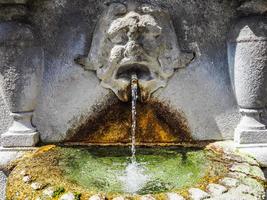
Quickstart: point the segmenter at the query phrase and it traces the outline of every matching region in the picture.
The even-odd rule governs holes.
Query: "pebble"
[[[193,188],[189,189],[189,191],[190,195],[192,199],[193,200],[202,200],[210,197],[210,196],[209,194],[205,192],[200,189],[196,188]]]
[[[141,196],[140,200],[155,200],[155,199],[152,195],[148,194],[148,195]]]
[[[125,198],[121,196],[113,198],[113,200],[125,200]]]
[[[43,185],[41,183],[35,182],[31,184],[32,189],[34,190],[38,190],[42,189]]]
[[[92,196],[88,199],[91,200],[105,200],[105,197],[100,194],[97,194]]]
[[[49,197],[51,197],[52,199],[55,189],[53,187],[49,187],[47,188],[43,191],[43,195]]]
[[[73,193],[69,192],[70,193],[66,193],[62,195],[59,199],[60,200],[75,200],[75,195]]]
[[[31,177],[28,175],[27,175],[22,178],[22,179],[24,183],[28,183],[31,182]]]
[[[26,170],[22,170],[20,173],[20,175],[25,176],[27,175]]]
[[[213,196],[217,196],[222,194],[223,193],[227,191],[227,188],[221,185],[217,184],[214,184],[212,183],[208,185],[207,188],[208,192]]]
[[[180,195],[179,195],[176,193],[167,193],[166,196],[167,194],[167,199],[170,200],[184,200],[184,198]]]

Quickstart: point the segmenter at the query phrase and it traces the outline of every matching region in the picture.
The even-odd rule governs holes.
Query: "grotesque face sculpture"
[[[178,45],[176,35],[168,13],[157,7],[149,5],[144,5],[113,3],[105,11],[97,24],[88,56],[78,57],[77,62],[83,66],[88,70],[95,70],[98,76],[102,81],[102,87],[109,88],[123,101],[128,101],[130,93],[130,84],[132,74],[136,74],[138,78],[138,83],[140,90],[141,100],[146,101],[154,91],[161,87],[166,86],[168,78],[172,76],[175,69],[185,67],[193,58],[193,53],[182,53]]]

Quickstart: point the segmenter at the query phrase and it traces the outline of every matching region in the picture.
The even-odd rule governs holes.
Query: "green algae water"
[[[95,192],[118,193],[132,193],[130,187],[135,187],[135,183],[130,181],[139,181],[139,179],[145,178],[146,179],[138,190],[133,193],[140,194],[157,193],[170,191],[174,191],[178,189],[192,185],[200,181],[207,174],[207,170],[210,163],[206,158],[205,152],[199,149],[183,148],[136,148],[136,163],[141,170],[141,176],[136,178],[133,180],[126,180],[129,182],[127,186],[125,179],[128,164],[131,162],[131,150],[127,147],[93,147],[84,149],[68,148],[57,148],[57,153],[60,154],[59,159],[59,166],[63,171],[64,175],[68,180]],[[127,170],[135,170],[131,168]]]

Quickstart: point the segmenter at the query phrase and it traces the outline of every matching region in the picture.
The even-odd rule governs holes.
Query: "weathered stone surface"
[[[26,129],[30,132],[19,133],[7,132],[1,135],[1,145],[5,147],[28,147],[35,146],[39,141],[39,134],[38,132],[34,132],[34,129],[28,129],[28,128]],[[24,132],[25,128],[19,129],[19,126],[12,126],[13,131],[16,127],[17,132],[18,131],[23,129]]]
[[[158,6],[164,6],[170,14],[181,49],[196,51],[196,59],[186,69],[181,69],[170,78],[166,88],[158,90],[153,96],[161,101],[168,102],[173,109],[182,109],[186,116],[194,139],[213,139],[232,138],[234,128],[239,118],[235,105],[235,100],[231,91],[226,59],[225,43],[230,21],[237,16],[235,8],[239,4],[235,1],[230,2],[224,1],[187,1],[173,0],[165,2],[154,0],[149,2]],[[34,123],[42,134],[42,140],[46,142],[56,142],[61,141],[70,136],[69,130],[76,126],[84,119],[93,115],[93,108],[102,104],[113,94],[101,87],[97,78],[94,73],[86,72],[72,61],[80,54],[87,55],[91,43],[93,31],[100,14],[104,11],[103,1],[86,1],[79,0],[75,3],[71,1],[56,0],[56,1],[39,1],[32,4],[30,21],[40,32],[40,40],[46,51],[45,71],[43,83],[42,93],[38,98],[38,108],[35,113]],[[1,130],[2,134],[6,129],[6,124]]]
[[[129,89],[131,81],[131,74],[136,74],[138,78],[138,84],[140,88],[140,97],[142,101],[148,100],[153,92],[155,92],[158,88],[165,87],[168,79],[173,75],[175,69],[184,67],[190,63],[194,57],[193,53],[182,53],[178,45],[177,37],[174,31],[172,23],[168,14],[168,11],[154,5],[134,3],[111,3],[100,19],[96,27],[94,34],[90,51],[88,57],[79,57],[77,60],[79,64],[83,65],[86,70],[97,70],[97,76],[101,79],[101,83],[103,87],[113,90],[120,100],[125,101],[129,101],[131,93]]]
[[[238,9],[239,10],[244,13],[248,15],[251,14],[263,14],[267,12],[267,2],[264,0],[248,0],[250,1],[246,1],[242,4],[241,5]]]
[[[226,177],[220,180],[220,182],[221,184],[229,187],[237,187],[239,185],[239,181],[237,179],[233,178]]]
[[[218,196],[227,191],[227,188],[221,185],[217,184],[209,184],[207,187],[207,191],[213,196]]]
[[[184,200],[184,198],[180,195],[179,195],[176,193],[167,193],[166,196],[167,194],[167,199],[170,200]]]
[[[29,0],[0,0],[0,4],[24,4]]]
[[[31,186],[33,190],[39,190],[43,188],[43,184],[42,183],[34,182],[30,184],[32,185]]]
[[[231,76],[232,81],[237,101],[242,117],[235,130],[235,135],[234,140],[237,146],[250,147],[254,146],[256,148],[267,145],[267,128],[263,118],[265,111],[265,107],[267,99],[266,87],[267,83],[266,69],[267,63],[267,20],[266,16],[255,16],[251,15],[240,19],[231,30],[229,35],[228,50],[228,58]],[[262,13],[267,4],[262,1],[249,1],[243,3],[240,8],[241,11],[252,14],[258,13]],[[261,162],[265,162],[264,158]]]
[[[54,194],[55,190],[55,188],[51,187],[47,187],[49,188],[44,189],[42,195],[43,193],[43,196],[52,198]]]
[[[5,174],[0,170],[0,200],[5,200],[5,194],[6,182],[6,178],[7,178]]]
[[[261,169],[257,166],[253,166],[246,164],[242,163],[241,165],[240,163],[238,164],[233,165],[230,169],[230,171],[243,173],[243,174],[252,176],[257,177],[264,180],[265,178],[263,173]]]
[[[192,188],[188,190],[189,194],[192,199],[193,200],[201,200],[206,199],[210,197],[210,195],[202,190],[197,188]]]
[[[39,135],[36,133],[36,129],[32,126],[31,121],[34,108],[35,109],[37,97],[41,86],[43,70],[43,53],[42,48],[38,47],[35,40],[34,34],[30,26],[26,24],[10,21],[12,22],[1,22],[0,25],[1,29],[0,34],[0,65],[1,93],[10,111],[14,121],[6,133],[1,136],[1,143],[3,147],[26,146],[35,146],[39,139]]]
[[[248,146],[244,145],[239,145],[238,147],[240,151],[248,154],[253,155],[253,157],[255,157],[262,167],[267,167],[267,158],[266,154],[267,150],[267,146],[260,144],[257,144],[253,145],[250,146],[249,144]]]
[[[75,200],[75,195],[73,193],[69,192],[69,193],[64,194],[58,199],[61,200]]]
[[[0,171],[6,171],[4,172],[8,173],[10,172],[9,165],[10,164],[15,160],[19,158],[24,155],[25,152],[23,151],[13,151],[5,150],[4,148],[0,148],[0,158],[1,156],[0,163]]]
[[[174,110],[180,109],[185,113],[193,138],[200,140],[233,138],[233,129],[236,125],[239,117],[234,96],[231,90],[226,59],[226,36],[231,23],[240,16],[236,11],[241,1],[191,1],[171,0],[166,2],[155,0],[150,1],[144,0],[142,2],[166,8],[170,14],[181,49],[189,49],[196,52],[196,59],[186,68],[180,70],[171,77],[166,87],[155,92],[153,97],[161,101],[168,102]],[[57,142],[62,141],[71,136],[75,128],[94,115],[95,107],[103,105],[112,94],[108,91],[99,86],[98,80],[93,73],[84,71],[72,61],[80,54],[87,54],[91,44],[93,32],[98,16],[105,8],[103,1],[88,1],[78,0],[74,2],[69,0],[57,0],[53,1],[33,1],[29,7],[31,14],[27,19],[34,27],[42,44],[46,51],[45,72],[44,83],[41,94],[38,98],[38,108],[35,113],[34,122],[41,134],[43,142]],[[247,9],[257,14],[265,12],[265,1],[258,1],[250,0],[242,4],[243,11]],[[2,99],[0,99],[0,134],[5,132],[12,119],[7,116],[7,106],[1,105]],[[257,155],[257,159],[262,160],[262,164],[266,163],[266,147],[256,144],[256,147],[243,147]],[[256,131],[255,138],[250,132],[242,135],[242,141],[259,141],[263,143],[267,139],[261,131]],[[1,0],[0,3],[24,3],[24,1]],[[255,3],[262,2],[260,7]],[[261,99],[265,102],[265,96]]]
[[[97,194],[92,196],[87,200],[105,200],[105,196],[104,196],[100,194]]]
[[[140,197],[140,200],[156,200],[152,195],[148,194],[146,195],[144,195]]]
[[[125,200],[125,198],[121,196],[113,198],[113,200]]]
[[[23,182],[28,183],[32,181],[32,180],[31,176],[27,175],[22,178]]]
[[[192,188],[185,192],[183,187],[172,190],[180,192],[179,189],[181,189],[181,194],[185,195],[184,198],[176,193],[170,193],[166,192],[165,194],[144,195],[142,198],[151,198],[155,199],[160,198],[164,198],[172,200],[176,200],[187,198],[187,191],[191,199],[216,199],[227,200],[227,198],[234,199],[240,196],[241,199],[245,199],[252,196],[252,199],[264,200],[265,195],[264,186],[265,180],[258,165],[250,164],[247,161],[247,155],[237,152],[232,151],[229,146],[224,150],[224,143],[218,142],[209,145],[206,149],[207,158],[206,162],[211,162],[211,166],[205,166],[209,172],[201,172],[205,174],[209,173],[208,180],[205,175],[203,182],[193,183]],[[9,198],[16,197],[21,197],[22,193],[17,195],[15,188],[19,190],[29,187],[32,182],[28,183],[23,181],[23,177],[31,175],[34,177],[34,183],[43,183],[43,186],[47,186],[47,188],[43,187],[37,191],[43,196],[40,197],[50,196],[56,190],[52,189],[64,184],[64,188],[60,188],[60,191],[71,191],[75,194],[72,188],[75,188],[79,194],[89,199],[102,200],[106,197],[96,191],[96,195],[91,196],[96,190],[90,191],[90,187],[88,187],[88,193],[82,189],[85,187],[77,183],[74,187],[73,186],[74,181],[70,180],[69,177],[63,176],[60,172],[62,168],[65,169],[63,163],[56,165],[55,164],[57,160],[70,160],[70,162],[76,163],[75,160],[64,157],[57,157],[65,153],[62,152],[69,152],[67,155],[76,155],[79,159],[89,154],[79,154],[80,149],[74,148],[70,152],[70,148],[56,147],[53,145],[41,147],[31,155],[29,154],[19,161],[17,166],[14,168],[9,177],[9,185],[7,189]],[[30,194],[37,188],[25,191],[25,195]],[[113,199],[114,197],[107,194],[106,199]],[[141,198],[140,195],[133,195],[133,198]],[[124,199],[121,195],[115,199],[117,200]],[[97,152],[93,150],[93,156]],[[218,180],[218,177],[225,177],[223,178]],[[73,168],[77,171],[77,166]],[[201,184],[201,189],[197,187]],[[236,158],[240,156],[240,160]],[[51,185],[53,188],[50,190]],[[34,173],[38,172],[38,175]]]

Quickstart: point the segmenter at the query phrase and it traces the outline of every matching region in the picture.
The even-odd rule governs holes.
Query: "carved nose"
[[[129,41],[126,45],[124,54],[126,58],[127,57],[132,57],[141,55],[143,51],[141,45],[139,44],[135,41]]]

